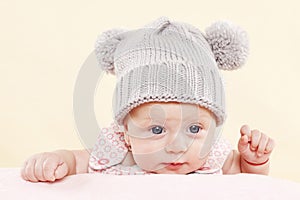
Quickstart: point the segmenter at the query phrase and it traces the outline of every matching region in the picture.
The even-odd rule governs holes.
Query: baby
[[[117,84],[114,92],[113,108],[115,121],[108,127],[102,128],[93,149],[87,150],[60,150],[33,155],[25,162],[21,172],[23,179],[34,182],[43,181],[54,181],[69,175],[81,173],[98,173],[124,175],[143,174],[216,174],[253,173],[267,175],[269,171],[269,157],[274,147],[274,141],[258,130],[251,130],[248,125],[243,125],[240,130],[241,137],[238,142],[238,150],[232,150],[230,144],[221,137],[221,129],[226,119],[224,85],[218,69],[235,70],[243,65],[248,53],[248,41],[244,31],[228,22],[217,22],[207,29],[205,34],[190,24],[170,20],[166,17],[161,17],[138,30],[126,31],[122,29],[113,29],[103,32],[97,40],[95,52],[100,65],[107,73],[111,73],[117,76]]]

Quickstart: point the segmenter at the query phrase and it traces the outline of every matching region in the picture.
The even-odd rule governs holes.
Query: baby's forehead
[[[171,118],[175,116],[177,117],[179,116],[183,118],[192,118],[207,117],[211,117],[211,112],[205,108],[201,107],[200,105],[194,104],[183,103],[173,102],[149,102],[151,103],[146,103],[142,104],[130,111],[130,115],[131,117],[142,118],[149,118],[156,117]]]

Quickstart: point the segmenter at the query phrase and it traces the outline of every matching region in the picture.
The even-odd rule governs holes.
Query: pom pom
[[[115,74],[114,63],[114,54],[118,45],[122,39],[120,35],[120,34],[125,32],[125,30],[123,29],[112,29],[105,31],[100,35],[98,37],[95,44],[95,52],[96,56],[101,68],[107,72],[108,73]]]
[[[215,57],[217,63],[219,68],[225,70],[234,70],[240,68],[245,62],[248,55],[249,47],[247,33],[239,27],[232,24],[232,23],[224,21],[220,21],[213,24],[206,29],[206,39],[210,45]]]

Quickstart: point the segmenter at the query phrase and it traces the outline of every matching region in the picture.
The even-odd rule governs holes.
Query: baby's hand
[[[56,180],[56,179],[60,179],[64,177],[68,174],[69,169],[67,163],[66,163],[61,155],[57,153],[53,152],[47,152],[43,153],[35,154],[26,160],[22,169],[21,170],[21,175],[24,180],[27,180],[32,182],[45,181],[50,181],[52,182]]]
[[[245,125],[240,128],[241,137],[238,144],[238,149],[240,153],[242,159],[244,159],[249,162],[255,164],[260,164],[265,162],[268,160],[271,153],[273,149],[275,144],[273,139],[270,138],[266,135],[257,130],[250,130],[249,125]]]

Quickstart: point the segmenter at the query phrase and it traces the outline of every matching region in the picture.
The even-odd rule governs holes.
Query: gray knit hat
[[[199,29],[187,23],[172,21],[166,17],[162,16],[140,29],[128,31],[124,29],[111,29],[104,32],[97,39],[95,47],[95,53],[99,62],[100,67],[107,72],[117,76],[117,81],[114,93],[113,106],[114,118],[119,125],[123,125],[123,121],[126,115],[134,108],[146,102],[177,102],[197,104],[210,110],[216,117],[217,121],[217,125],[222,125],[226,117],[225,104],[224,84],[218,69],[229,70],[233,70],[241,67],[244,63],[248,54],[248,41],[246,32],[229,22],[225,21],[216,22],[206,29],[206,34],[202,33]]]

